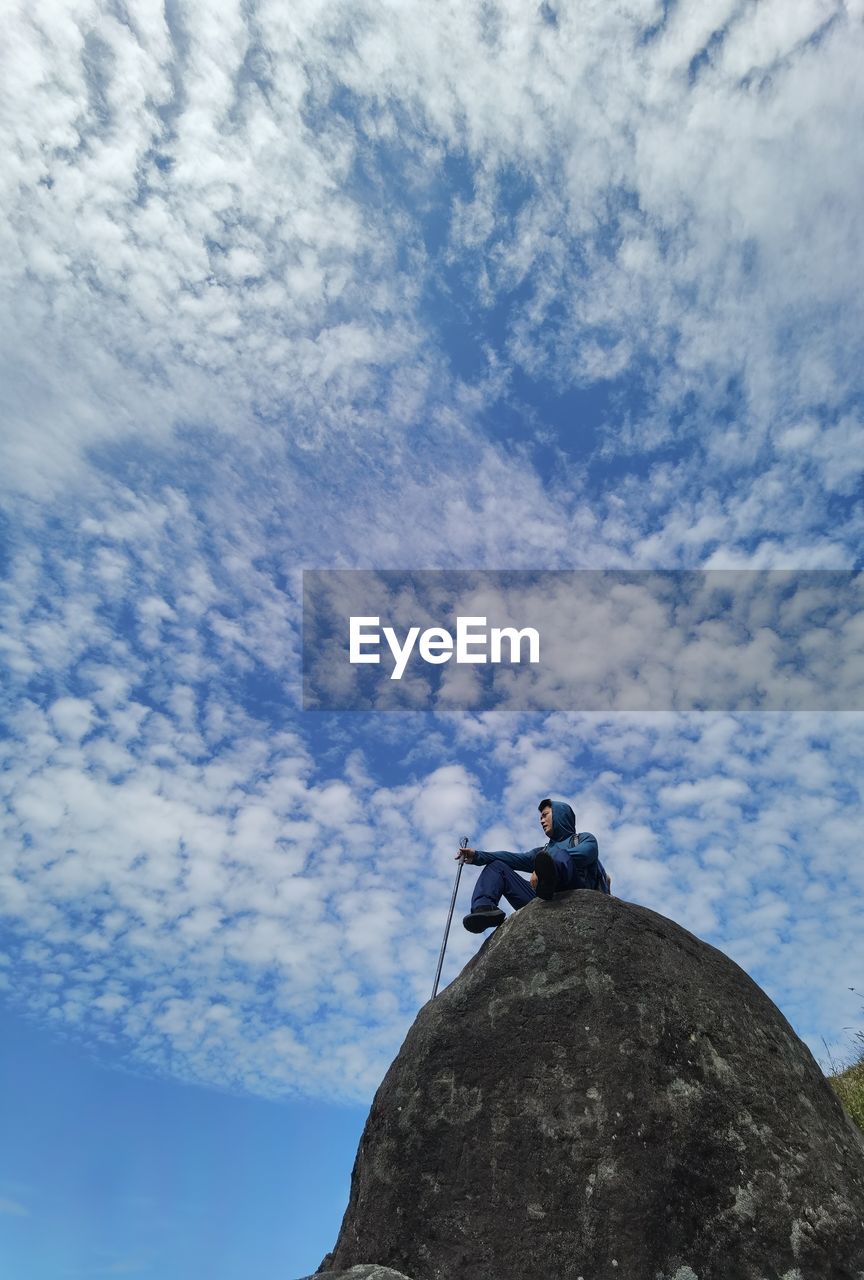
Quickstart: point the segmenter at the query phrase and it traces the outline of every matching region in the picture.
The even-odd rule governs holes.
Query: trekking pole
[[[460,857],[459,861],[445,929],[433,987],[432,1000],[436,997],[440,977],[442,969],[444,956],[461,875],[464,863]],[[468,837],[464,836],[460,841],[460,850],[468,847]]]

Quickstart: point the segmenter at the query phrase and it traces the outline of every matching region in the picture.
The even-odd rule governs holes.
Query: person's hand
[[[472,848],[462,847],[461,846],[455,857],[464,863],[473,863],[476,850]]]
[[[532,872],[530,880],[531,887],[536,893],[538,882],[538,880],[536,872]]]

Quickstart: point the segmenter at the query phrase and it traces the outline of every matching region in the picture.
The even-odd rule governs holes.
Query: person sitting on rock
[[[541,825],[548,839],[546,844],[522,853],[505,851],[487,852],[470,848],[460,849],[456,856],[464,862],[483,865],[472,895],[471,912],[462,919],[466,930],[477,933],[501,924],[506,917],[498,905],[502,895],[516,911],[537,897],[548,901],[559,891],[584,888],[610,893],[610,881],[599,860],[597,839],[590,832],[577,833],[574,810],[568,804],[546,798],[538,805]],[[516,872],[531,871],[530,884]]]

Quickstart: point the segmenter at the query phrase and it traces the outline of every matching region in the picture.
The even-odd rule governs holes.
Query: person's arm
[[[596,868],[598,860],[598,843],[592,833],[580,833],[578,842],[572,848],[567,851],[574,864],[582,870],[589,871]]]
[[[496,860],[501,861],[515,870],[534,872],[534,859],[539,850],[546,846],[539,846],[531,850],[524,852],[496,851],[491,852],[478,850],[473,850],[473,862],[479,865],[484,865]]]

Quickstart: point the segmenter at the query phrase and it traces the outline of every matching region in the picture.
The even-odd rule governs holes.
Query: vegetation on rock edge
[[[858,1044],[859,1053],[856,1062],[841,1071],[835,1071],[827,1078],[848,1112],[858,1127],[864,1131],[864,1032],[858,1032],[855,1038]]]

